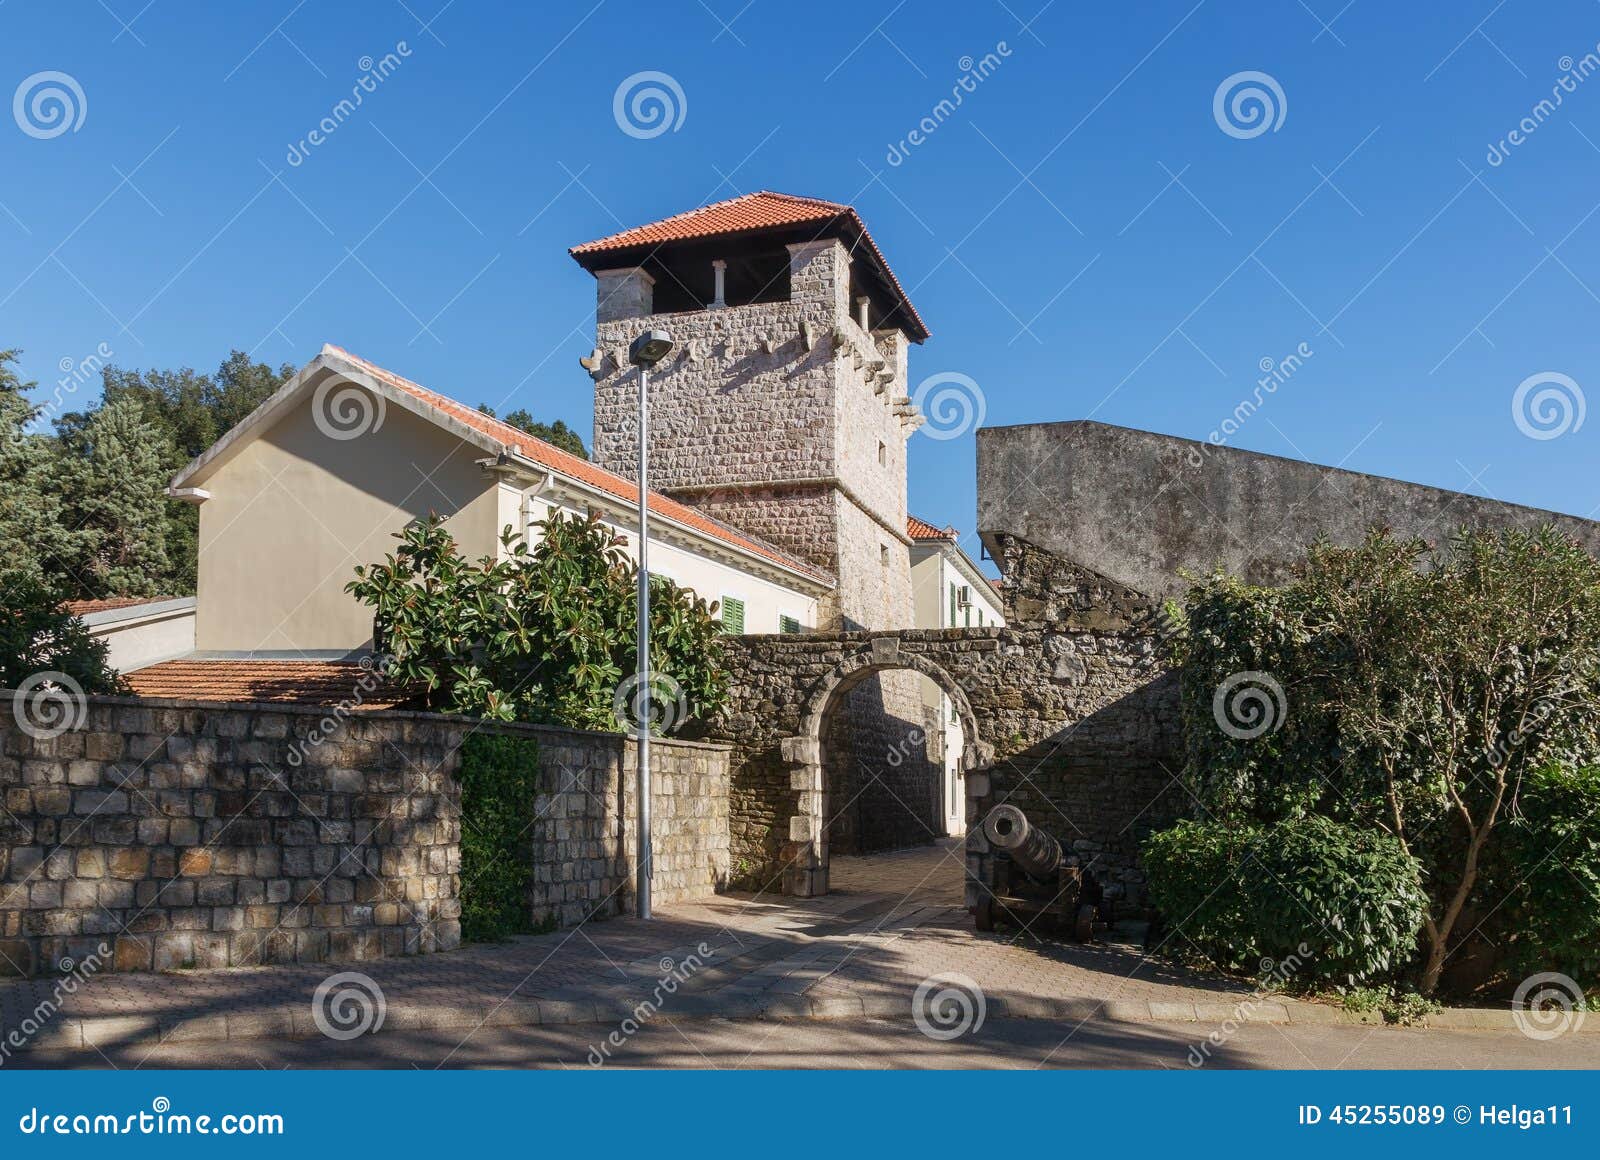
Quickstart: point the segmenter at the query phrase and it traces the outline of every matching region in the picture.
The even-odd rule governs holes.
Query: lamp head
[[[634,364],[647,367],[654,366],[672,350],[675,341],[665,332],[660,330],[650,330],[640,334],[632,343],[629,350],[630,361]]]

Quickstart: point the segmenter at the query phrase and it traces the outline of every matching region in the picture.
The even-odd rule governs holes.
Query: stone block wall
[[[356,715],[334,730],[324,730],[321,711],[288,708],[213,706],[116,698],[88,698],[79,727],[49,738],[22,730],[8,695],[0,712],[0,777],[6,808],[0,839],[0,967],[25,973],[45,969],[65,958],[80,959],[103,941],[112,946],[117,970],[143,970],[369,958],[447,949],[460,943],[456,877],[459,867],[459,800],[452,777],[462,724],[401,714]]]
[[[564,923],[617,913],[632,901],[632,835],[633,777],[626,739],[614,734],[499,725],[407,712],[338,713],[306,706],[225,704],[91,697],[65,732],[21,728],[29,715],[6,693],[0,701],[0,973],[32,973],[110,945],[116,970],[238,966],[277,962],[357,960],[451,949],[459,944],[460,744],[469,728],[537,736],[545,791],[529,807],[535,870],[530,907],[534,920]],[[658,740],[653,745],[657,894],[665,902],[709,894],[726,880],[728,859],[727,752],[722,747]]]
[[[530,830],[535,867],[531,905],[534,924],[562,926],[631,912],[634,904],[636,827],[636,747],[631,737],[539,728],[541,789],[533,804]],[[661,905],[707,897],[724,888],[730,879],[728,751],[725,747],[657,738],[651,741],[653,901]]]

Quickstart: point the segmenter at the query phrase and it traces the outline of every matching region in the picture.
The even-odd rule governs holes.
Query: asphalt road
[[[1100,1020],[1076,1023],[996,1018],[954,1041],[934,1041],[909,1022],[876,1020],[696,1021],[650,1023],[609,1052],[603,1066],[662,1068],[1155,1068],[1190,1070],[1193,1051],[1215,1027],[1207,1024],[1124,1023]],[[11,1068],[341,1068],[587,1068],[617,1026],[609,1023],[450,1031],[385,1031],[343,1043],[325,1039],[181,1043],[69,1053],[28,1052],[12,1058]],[[1247,1024],[1204,1058],[1203,1066],[1217,1068],[1428,1068],[1451,1069],[1600,1068],[1600,1035],[1574,1035],[1539,1043],[1515,1031],[1465,1031]]]

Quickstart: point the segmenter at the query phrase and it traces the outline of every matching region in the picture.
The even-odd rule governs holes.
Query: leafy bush
[[[556,517],[538,524],[541,534],[532,546],[508,527],[502,536],[503,555],[465,560],[440,516],[416,522],[397,535],[402,544],[380,564],[359,568],[346,589],[375,610],[375,644],[391,657],[393,678],[420,686],[429,709],[495,719],[559,723],[580,728],[609,729],[630,727],[617,713],[618,691],[634,668],[637,569],[627,558],[617,534],[596,518]],[[651,577],[652,722],[663,729],[713,715],[726,698],[727,677],[720,663],[721,628],[712,606],[662,576]]]
[[[1447,959],[1471,927],[1468,903],[1483,896],[1482,871],[1499,859],[1497,831],[1528,773],[1556,759],[1578,766],[1600,761],[1600,563],[1572,539],[1547,526],[1533,531],[1463,532],[1446,552],[1378,530],[1354,548],[1313,545],[1291,583],[1276,589],[1251,588],[1228,576],[1212,576],[1192,589],[1174,658],[1183,664],[1182,689],[1189,786],[1212,818],[1262,824],[1314,814],[1385,831],[1421,862],[1429,896],[1417,984],[1424,996],[1434,992]],[[1264,729],[1224,729],[1217,697],[1241,677],[1276,691]]]
[[[1413,954],[1425,907],[1418,864],[1394,838],[1315,815],[1262,826],[1187,821],[1150,836],[1143,849],[1151,899],[1174,934],[1174,950],[1198,952],[1226,970],[1253,973],[1269,959],[1284,979],[1302,990],[1316,983],[1349,986],[1394,977]],[[1291,958],[1299,960],[1294,970],[1285,969]]]
[[[474,732],[463,742],[459,780],[461,789],[460,891],[462,936],[469,941],[492,941],[530,930],[531,901],[530,890],[534,866],[526,834],[534,817],[534,801],[538,786],[539,754],[538,740]]]
[[[1588,986],[1600,981],[1600,811],[1600,767],[1574,768],[1554,763],[1532,772],[1524,781],[1505,831],[1505,841],[1486,871],[1479,909],[1484,913],[1482,928],[1493,944],[1503,949],[1503,968],[1519,978],[1541,971],[1559,971]]]
[[[93,638],[82,621],[62,608],[62,591],[33,572],[0,572],[0,687],[15,689],[30,677],[49,672],[62,674],[78,685],[84,693],[116,693],[128,691],[120,674],[108,663],[106,642]]]

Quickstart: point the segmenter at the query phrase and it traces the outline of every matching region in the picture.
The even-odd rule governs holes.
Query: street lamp
[[[638,539],[637,650],[634,699],[637,735],[636,917],[646,920],[651,919],[651,886],[652,862],[649,748],[650,741],[651,681],[649,638],[648,503],[647,461],[648,429],[648,371],[673,349],[673,339],[665,331],[651,330],[641,333],[629,347],[630,361],[638,367]]]

